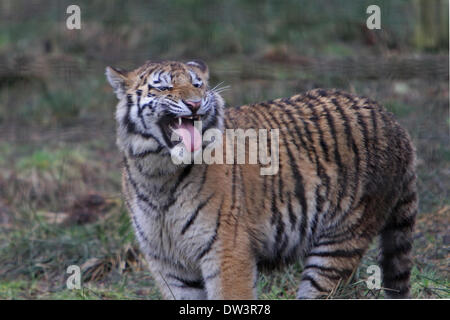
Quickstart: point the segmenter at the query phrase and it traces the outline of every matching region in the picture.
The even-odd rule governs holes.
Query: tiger
[[[415,167],[415,149],[408,134],[388,111],[375,101],[336,89],[315,89],[288,97],[236,107],[226,107],[219,88],[209,86],[209,68],[204,61],[195,60],[187,62],[169,61],[156,62],[150,61],[131,71],[107,67],[106,76],[118,100],[115,116],[117,128],[117,145],[123,157],[122,187],[125,201],[138,242],[163,299],[257,299],[259,271],[269,272],[296,262],[301,263],[302,271],[296,298],[312,299],[329,297],[340,284],[350,281],[372,241],[379,236],[380,258],[383,286],[386,298],[409,298],[413,233],[418,202]],[[185,142],[186,135],[176,133],[181,128],[194,138],[213,128],[223,134],[229,129],[279,129],[279,167],[275,175],[261,175],[262,163],[174,163],[171,151],[180,146],[190,152],[199,147]],[[194,121],[202,121],[201,132],[193,126]],[[212,141],[203,140],[199,148],[207,148]]]

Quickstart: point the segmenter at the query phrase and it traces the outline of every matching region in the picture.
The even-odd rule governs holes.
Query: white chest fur
[[[201,172],[200,168],[191,169],[189,173],[182,177],[183,172],[171,178],[156,178],[150,179],[141,173],[132,163],[128,168],[128,178],[126,182],[128,191],[128,200],[131,211],[132,218],[137,237],[143,250],[148,256],[166,260],[179,264],[189,269],[198,269],[199,255],[214,235],[216,222],[209,211],[207,206],[203,205],[205,198],[196,196],[200,188]]]

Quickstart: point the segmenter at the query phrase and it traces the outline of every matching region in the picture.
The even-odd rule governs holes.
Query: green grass
[[[14,298],[18,292],[24,291],[25,295],[32,296],[36,283],[47,286],[46,290],[53,293],[49,297],[66,296],[76,298],[86,298],[100,296],[107,298],[120,298],[123,290],[123,296],[130,295],[124,287],[126,280],[126,274],[135,268],[142,269],[134,242],[134,235],[131,230],[128,216],[123,207],[117,206],[109,211],[107,216],[92,224],[79,226],[75,225],[54,224],[52,218],[39,212],[23,212],[15,229],[11,230],[2,230],[0,237],[0,243],[5,244],[0,247],[0,280],[1,287],[0,298]],[[83,273],[83,281],[99,283],[81,293],[65,289],[66,268],[71,265],[85,266]],[[115,276],[117,282],[108,284],[112,289],[102,288],[101,284],[106,278]],[[125,277],[117,277],[124,274]],[[45,292],[39,295],[49,294]]]
[[[81,289],[68,289],[64,287],[56,288],[49,290],[45,288],[39,287],[39,281],[30,281],[20,280],[8,282],[0,282],[0,300],[7,300],[34,299],[59,300],[98,300],[109,299],[116,300],[139,299],[160,299],[160,295],[150,278],[149,273],[136,274],[134,278],[128,279],[130,277],[126,275],[122,276],[123,281],[118,284],[104,285],[97,285],[89,283],[83,285]],[[141,279],[135,279],[138,274]],[[141,280],[142,278],[150,280]]]
[[[83,156],[75,150],[75,151],[67,149],[60,149],[51,151],[43,149],[33,152],[29,157],[24,157],[19,160],[16,165],[17,170],[28,174],[30,170],[36,170],[40,172],[44,172],[61,169],[65,161],[72,161],[79,162],[83,160]]]
[[[36,214],[32,229],[24,227],[14,231],[4,229],[0,234],[0,241],[4,243],[7,239],[9,244],[0,248],[0,262],[2,266],[0,274],[0,299],[75,299],[80,300],[103,299],[157,299],[161,297],[140,255],[130,257],[130,248],[138,252],[127,215],[122,208],[116,208],[105,219],[89,225],[64,227],[54,224]],[[258,291],[261,299],[294,299],[301,275],[302,265],[296,264],[282,270],[260,275],[258,283]],[[420,269],[414,266],[411,279],[413,298],[450,298],[450,283],[445,277],[432,268]],[[365,271],[367,266],[374,263],[376,249],[374,245],[349,283],[339,286],[331,298],[372,298],[385,296],[381,291],[369,291],[364,283],[368,276]],[[68,290],[64,284],[68,276],[66,272],[67,267],[73,264],[82,266],[82,290]],[[83,266],[92,260],[96,260],[83,270]]]
[[[411,290],[413,296],[418,299],[423,298],[428,298],[432,297],[439,298],[450,298],[450,279],[438,274],[431,266],[421,271],[415,266],[412,271],[411,282],[412,283]]]
[[[385,105],[386,109],[390,111],[399,117],[404,117],[408,115],[413,109],[408,105],[404,103],[397,101],[389,101],[385,103]]]

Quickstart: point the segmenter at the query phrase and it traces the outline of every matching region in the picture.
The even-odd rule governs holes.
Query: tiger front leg
[[[148,259],[150,270],[164,298],[170,300],[205,300],[207,297],[203,281],[200,275],[193,274],[164,262],[153,259]]]
[[[224,236],[212,246],[210,251],[201,259],[201,268],[208,299],[216,300],[221,299],[229,300],[240,299],[256,299],[257,266],[250,249],[246,237],[240,227],[238,227],[235,235],[221,234]]]

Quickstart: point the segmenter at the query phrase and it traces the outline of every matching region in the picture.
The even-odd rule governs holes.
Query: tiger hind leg
[[[298,299],[304,299],[325,298],[330,296],[337,288],[341,284],[345,283],[350,277],[359,264],[362,257],[368,246],[369,241],[361,241],[364,243],[358,243],[358,248],[347,249],[344,247],[332,245],[330,246],[318,246],[313,248],[305,260],[302,276],[297,296]]]
[[[409,183],[405,185],[405,191],[394,208],[391,216],[382,230],[380,240],[381,255],[380,264],[382,269],[383,279],[383,286],[385,289],[385,296],[388,298],[409,298],[410,285],[409,281],[412,264],[411,253],[413,238],[413,230],[417,208],[417,196],[414,178]]]

